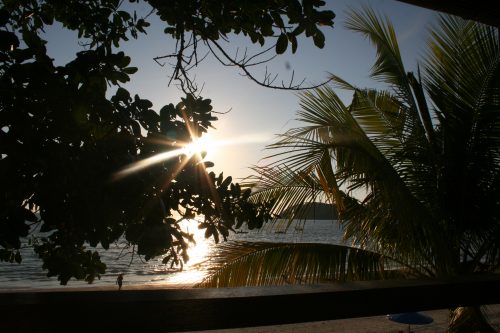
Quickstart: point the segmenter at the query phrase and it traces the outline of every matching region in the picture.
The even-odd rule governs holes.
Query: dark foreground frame
[[[500,275],[489,275],[450,281],[369,281],[339,284],[294,286],[209,289],[169,289],[105,291],[100,290],[78,291],[60,291],[0,292],[0,327],[2,332],[173,332],[284,324],[379,315],[398,312],[415,311],[500,303]]]

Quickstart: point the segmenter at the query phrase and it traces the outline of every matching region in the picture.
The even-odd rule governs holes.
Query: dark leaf
[[[122,69],[124,73],[132,75],[130,74],[132,74],[136,73],[138,70],[138,68],[136,67],[126,67]]]
[[[286,34],[282,33],[279,37],[277,42],[276,45],[276,53],[278,54],[282,54],[286,51],[288,44],[288,40]]]
[[[314,36],[313,35],[313,40],[315,45],[320,48],[323,48],[325,44],[325,39],[324,34],[320,31],[318,30]]]

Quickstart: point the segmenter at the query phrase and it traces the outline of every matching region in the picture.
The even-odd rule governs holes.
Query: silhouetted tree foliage
[[[213,164],[203,161],[201,156],[184,154],[154,164],[126,177],[112,177],[121,169],[144,159],[179,148],[179,144],[189,142],[205,133],[216,119],[210,100],[189,93],[177,105],[167,104],[157,112],[150,101],[132,94],[121,86],[138,69],[129,66],[131,59],[116,48],[130,37],[137,38],[149,25],[147,18],[138,18],[130,3],[125,10],[119,0],[58,1],[52,0],[4,1],[0,10],[0,183],[2,188],[0,204],[0,261],[21,262],[20,248],[29,242],[43,262],[43,268],[65,284],[73,277],[91,282],[105,272],[106,266],[101,260],[96,246],[108,249],[111,244],[124,237],[133,250],[147,259],[163,255],[165,264],[180,265],[188,259],[187,248],[193,236],[182,231],[178,223],[183,219],[201,216],[199,228],[206,229],[205,237],[226,238],[231,230],[247,223],[250,228],[258,228],[269,218],[266,204],[255,205],[248,202],[249,191],[244,191],[228,177],[205,170]],[[247,35],[251,42],[263,45],[266,38],[279,34],[276,52],[283,53],[289,43],[296,49],[298,35],[305,31],[320,48],[325,41],[318,24],[332,25],[333,13],[316,11],[323,1],[181,1],[153,1],[149,4],[165,24],[165,33],[179,43],[184,43],[186,33],[191,34],[193,40],[217,40],[231,33]],[[48,55],[42,35],[43,28],[59,21],[65,29],[76,31],[86,46],[72,61],[57,67]],[[182,75],[190,65],[183,61],[185,46],[176,50],[180,62],[173,69]]]

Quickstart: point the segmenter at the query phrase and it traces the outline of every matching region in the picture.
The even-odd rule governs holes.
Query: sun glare
[[[200,138],[192,141],[191,143],[180,145],[181,148],[158,154],[140,161],[134,163],[115,173],[113,179],[119,179],[153,165],[178,156],[183,155],[190,157],[196,154],[200,156],[200,158],[205,158],[205,155],[209,156],[215,153],[217,144],[215,141],[211,140],[208,135],[205,135]]]
[[[188,156],[196,154],[202,155],[205,154],[209,156],[213,155],[216,151],[216,149],[217,143],[213,140],[211,139],[209,135],[205,134],[201,138],[197,139],[194,140],[185,147],[186,151],[186,153]]]
[[[139,171],[148,167],[164,161],[181,155],[185,155],[191,157],[196,154],[203,159],[214,159],[214,156],[220,147],[224,146],[246,144],[251,143],[266,142],[270,136],[258,133],[250,136],[235,137],[231,139],[221,140],[215,140],[210,137],[210,135],[205,134],[200,138],[196,139],[189,143],[184,144],[180,143],[177,144],[178,149],[176,149],[161,153],[131,164],[113,174],[113,180],[117,180]],[[167,144],[171,147],[171,143]]]

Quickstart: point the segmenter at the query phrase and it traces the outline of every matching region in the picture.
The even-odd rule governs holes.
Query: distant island
[[[298,218],[310,220],[336,220],[338,217],[336,206],[332,204],[323,203],[319,202],[315,202],[313,203],[304,203],[302,209],[303,214],[299,214]],[[293,206],[284,211],[282,215],[287,216],[293,210],[297,209],[297,206]]]

